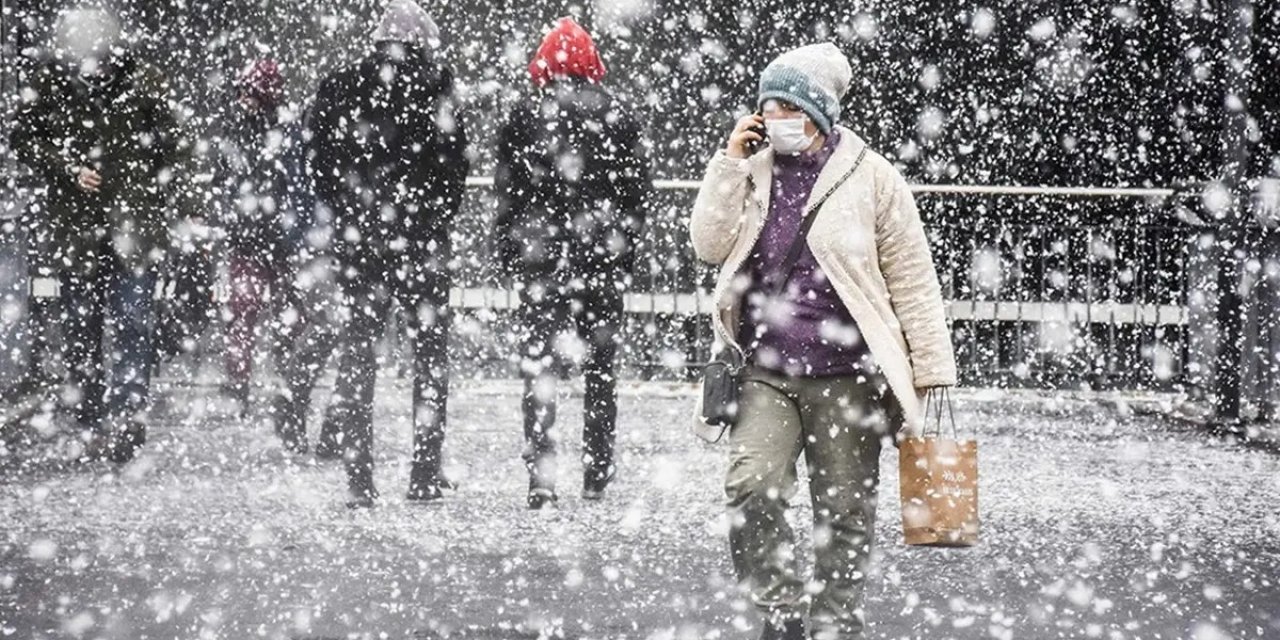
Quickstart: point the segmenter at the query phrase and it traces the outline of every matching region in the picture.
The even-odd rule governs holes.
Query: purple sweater
[[[806,244],[784,292],[776,299],[769,299],[767,279],[780,277],[786,254],[799,230],[808,200],[818,176],[839,142],[839,133],[834,130],[820,150],[793,156],[775,155],[770,206],[761,234],[743,269],[749,280],[745,295],[743,320],[738,338],[753,365],[795,377],[815,377],[853,375],[865,371],[870,356],[856,324]]]

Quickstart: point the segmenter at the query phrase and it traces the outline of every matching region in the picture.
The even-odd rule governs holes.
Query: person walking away
[[[920,427],[920,397],[927,388],[956,384],[956,368],[937,277],[922,223],[909,189],[901,175],[854,132],[836,123],[853,74],[848,60],[833,44],[805,46],[780,55],[760,74],[758,100],[761,114],[740,118],[725,147],[711,158],[689,221],[692,243],[698,258],[721,267],[714,292],[713,326],[720,347],[741,351],[746,363],[738,417],[729,434],[730,454],[725,487],[731,512],[730,546],[735,573],[766,620],[762,639],[805,640],[804,606],[807,600],[812,639],[845,640],[864,637],[863,590],[872,546],[881,444]],[[815,518],[815,574],[809,585],[797,575],[797,554],[784,511],[796,490],[796,459],[804,454]],[[793,269],[787,271],[787,255],[807,215],[816,216]],[[816,211],[805,211],[810,203],[824,202]],[[768,141],[754,156],[749,147]]]
[[[615,476],[616,390],[616,360],[623,317],[623,296],[628,287],[644,216],[644,200],[649,178],[648,162],[635,113],[601,84],[606,70],[591,36],[570,18],[562,18],[543,40],[528,68],[537,91],[513,109],[500,133],[495,183],[500,202],[494,233],[500,265],[519,285],[522,344],[520,368],[524,383],[523,407],[526,448],[523,456],[529,472],[528,507],[538,509],[556,502],[556,386],[562,364],[580,346],[585,387],[582,461],[584,465],[583,498],[598,500]]]
[[[226,392],[240,404],[242,415],[247,409],[253,365],[253,353],[263,312],[284,313],[292,300],[293,278],[310,215],[309,188],[302,169],[303,143],[299,125],[282,117],[285,81],[275,61],[263,58],[243,70],[236,83],[236,104],[225,135],[220,140],[223,215],[221,221],[228,243],[228,269],[230,276],[229,320],[226,330]],[[286,341],[289,336],[279,334],[297,323],[297,319],[284,325],[274,316],[268,323],[274,342]]]
[[[334,246],[345,310],[334,416],[340,426],[351,508],[373,506],[378,495],[373,480],[373,404],[376,370],[374,347],[391,297],[406,309],[412,335],[414,449],[408,497],[411,501],[433,501],[452,485],[441,472],[449,370],[447,351],[452,221],[461,204],[469,164],[465,132],[456,112],[452,74],[439,55],[439,28],[413,0],[391,0],[374,33],[375,49],[354,65],[335,72],[321,83],[313,110],[308,158],[318,197],[333,211],[335,231]],[[286,411],[287,431],[300,430],[297,412]]]
[[[148,404],[153,347],[156,264],[164,259],[178,184],[184,177],[177,164],[182,153],[178,128],[164,75],[137,57],[123,36],[118,18],[106,9],[77,7],[64,11],[55,26],[52,51],[34,71],[31,85],[24,90],[9,141],[18,158],[42,178],[47,189],[43,200],[45,220],[51,226],[63,308],[64,356],[69,374],[69,397],[82,438],[84,459],[105,456],[118,463],[130,461],[147,436],[143,412]],[[104,359],[103,337],[109,333],[114,340]]]

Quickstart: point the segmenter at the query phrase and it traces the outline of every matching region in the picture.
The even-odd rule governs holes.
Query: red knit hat
[[[598,50],[589,33],[568,16],[558,20],[556,26],[546,35],[529,65],[529,70],[533,83],[542,88],[559,77],[575,77],[598,83],[606,74],[606,69],[599,55]]]
[[[258,61],[243,71],[237,81],[237,85],[243,94],[255,99],[266,108],[273,108],[279,105],[283,99],[285,82],[276,62],[270,59],[264,59]]]

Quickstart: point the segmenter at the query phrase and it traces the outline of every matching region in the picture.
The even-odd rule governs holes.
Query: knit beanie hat
[[[65,60],[77,64],[88,58],[104,60],[110,55],[111,50],[124,44],[124,39],[120,22],[115,14],[107,9],[94,7],[90,5],[78,5],[62,12],[55,26],[51,44],[55,53]]]
[[[270,59],[263,59],[256,62],[244,70],[237,80],[237,85],[242,93],[256,99],[264,108],[274,109],[283,101],[285,81],[276,62]]]
[[[415,0],[390,0],[372,37],[375,42],[391,41],[431,48],[438,48],[441,43],[440,29],[427,12]]]
[[[606,74],[606,69],[601,59],[597,48],[589,33],[571,18],[565,17],[558,20],[556,26],[546,35],[528,67],[533,83],[541,88],[557,78],[566,77],[575,77],[598,83]]]
[[[833,43],[822,43],[798,48],[781,54],[765,68],[760,77],[758,105],[763,105],[769,98],[791,103],[802,109],[824,135],[829,134],[840,114],[840,102],[849,89],[852,79],[852,71],[849,61]]]

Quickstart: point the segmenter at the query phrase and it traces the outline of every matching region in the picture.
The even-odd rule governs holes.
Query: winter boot
[[[554,486],[547,486],[536,481],[531,477],[527,497],[527,505],[530,510],[539,510],[549,507],[554,507],[558,502],[558,497],[555,492]]]
[[[443,498],[443,492],[447,490],[456,490],[457,486],[438,471],[422,468],[414,467],[411,472],[410,487],[406,497],[408,501],[423,503],[432,502]]]
[[[220,388],[220,393],[225,397],[232,399],[237,405],[239,417],[244,418],[248,413],[250,397],[250,386],[248,381],[229,381],[223,383]]]
[[[76,459],[77,462],[93,462],[107,458],[111,450],[112,440],[108,435],[86,430],[84,431],[79,439],[81,447],[80,452]]]
[[[273,407],[273,416],[275,432],[280,439],[285,450],[295,454],[306,454],[308,447],[305,435],[304,417],[290,398],[280,394],[275,400]]]
[[[359,476],[349,477],[348,490],[348,499],[345,504],[350,509],[366,509],[375,507],[379,494],[374,486],[371,474],[367,476]]]
[[[109,449],[109,458],[113,463],[124,464],[129,462],[135,457],[137,449],[145,443],[145,426],[140,420],[131,419],[122,422],[114,430],[114,434]]]
[[[529,474],[529,486],[527,496],[527,505],[529,509],[538,510],[548,506],[554,506],[558,499],[555,489],[556,456],[549,452],[530,452],[523,455]]]
[[[616,468],[612,465],[602,470],[589,468],[584,471],[584,477],[582,497],[586,500],[599,500],[603,498],[604,491],[613,480],[616,474]]]
[[[320,460],[338,460],[342,458],[343,452],[341,443],[344,438],[338,421],[327,412],[321,423],[321,429],[315,451],[316,458]]]
[[[761,635],[759,640],[807,640],[805,626],[801,618],[791,618],[781,621],[767,621]]]
[[[364,491],[348,490],[348,498],[344,505],[349,509],[355,510],[362,509],[371,509],[377,506],[377,500],[379,496],[376,490]]]
[[[243,419],[247,417],[249,413],[251,396],[249,383],[238,384],[234,391],[233,400],[237,403],[238,411],[238,416]]]

